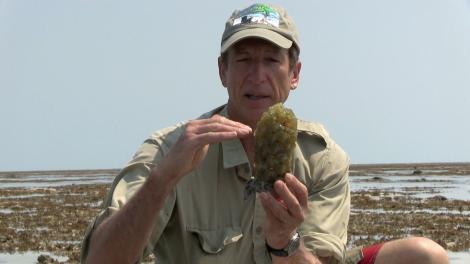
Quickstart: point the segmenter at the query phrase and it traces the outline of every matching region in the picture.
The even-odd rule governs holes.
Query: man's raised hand
[[[176,183],[182,177],[196,168],[205,157],[208,150],[209,144],[216,143],[236,138],[241,138],[247,136],[253,132],[250,127],[238,122],[233,121],[220,115],[215,115],[208,119],[191,120],[184,126],[184,131],[177,141],[170,149],[168,153],[163,159],[159,166],[159,170],[166,170],[166,175],[170,175]]]

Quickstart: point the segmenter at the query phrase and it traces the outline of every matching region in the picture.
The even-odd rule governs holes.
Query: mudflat
[[[470,257],[470,163],[441,163],[437,164],[389,164],[355,165],[350,166],[351,198],[352,204],[348,240],[348,247],[366,245],[411,236],[425,236],[433,239],[449,251],[456,261]],[[79,171],[52,171],[0,172],[0,263],[32,263],[75,263],[79,262],[79,252],[85,229],[100,210],[102,202],[118,170],[83,170]]]

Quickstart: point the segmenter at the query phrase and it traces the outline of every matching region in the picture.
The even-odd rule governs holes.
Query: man
[[[299,133],[293,159],[293,172],[286,174],[285,181],[276,181],[273,192],[253,195],[244,200],[243,196],[246,183],[250,180],[254,157],[253,144],[253,132],[263,112],[276,103],[285,101],[298,84],[301,64],[298,60],[300,48],[296,30],[292,20],[283,8],[262,4],[256,4],[240,11],[235,11],[227,21],[221,44],[221,55],[219,59],[219,76],[228,93],[228,102],[194,120],[158,131],[141,146],[130,163],[122,170],[115,180],[104,204],[104,209],[89,228],[83,245],[82,262],[93,263],[134,263],[150,252],[156,254],[157,263],[336,263],[344,262],[350,199],[348,177],[349,158],[319,124],[302,121],[298,122]],[[399,251],[414,255],[411,242],[406,252],[391,241],[380,248],[380,245],[351,252],[348,262],[364,253],[366,258],[374,258],[379,251],[376,264]],[[427,260],[430,249],[438,248],[432,242],[423,239],[421,244],[428,248],[419,251],[416,260]],[[410,258],[405,254],[401,263],[409,263]]]

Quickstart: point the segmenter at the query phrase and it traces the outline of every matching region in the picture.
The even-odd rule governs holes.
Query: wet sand
[[[352,205],[348,244],[349,247],[387,241],[412,235],[428,237],[436,241],[449,251],[453,259],[451,263],[467,263],[470,259],[470,163],[462,164],[407,164],[355,165],[351,166]],[[77,263],[79,259],[80,244],[87,225],[99,211],[101,203],[117,170],[89,171],[16,172],[0,172],[0,263],[30,263],[34,262],[47,263]]]

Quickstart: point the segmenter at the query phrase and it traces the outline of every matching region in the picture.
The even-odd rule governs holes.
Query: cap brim
[[[262,28],[249,28],[234,33],[227,39],[222,43],[221,48],[221,53],[224,53],[230,47],[236,43],[246,38],[260,38],[271,42],[279,47],[287,49],[291,47],[293,42],[287,38],[276,32],[268,29]]]

